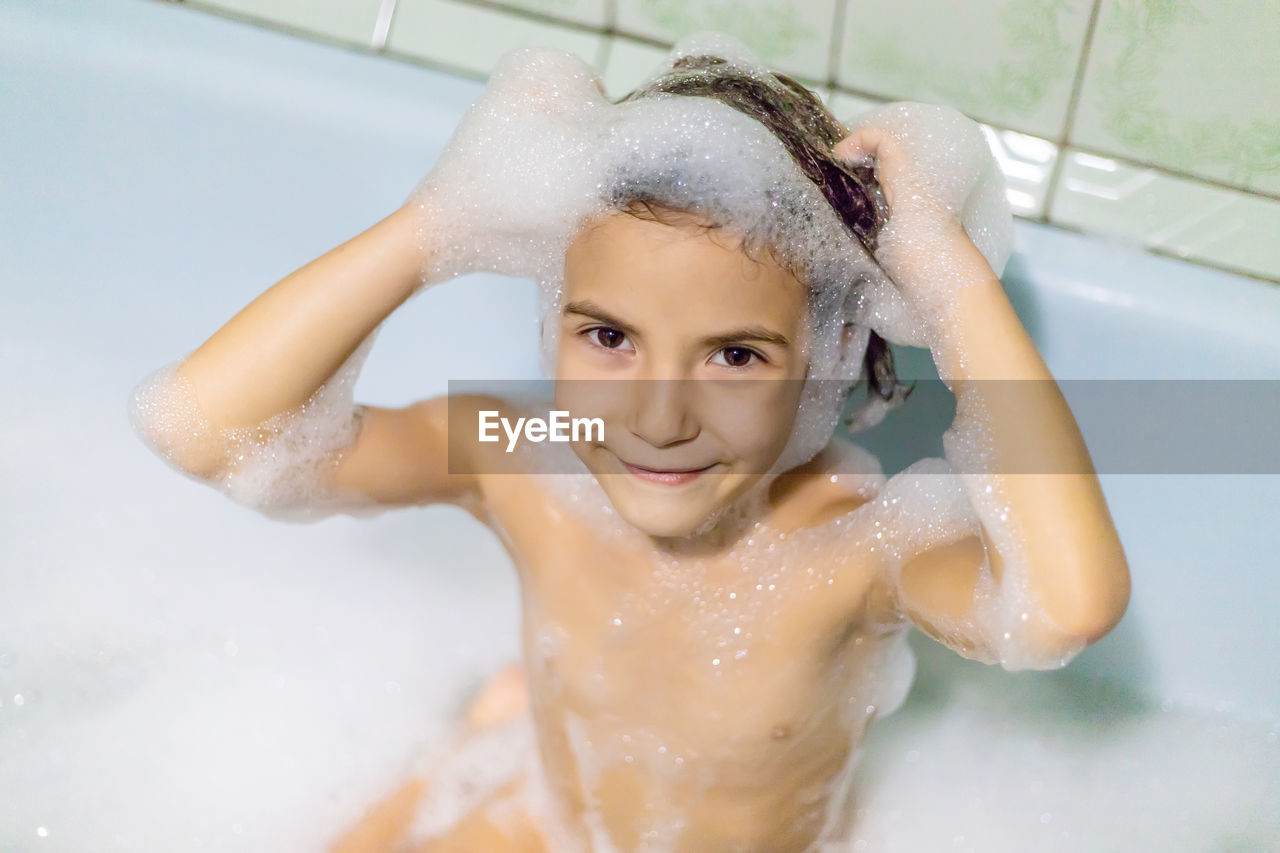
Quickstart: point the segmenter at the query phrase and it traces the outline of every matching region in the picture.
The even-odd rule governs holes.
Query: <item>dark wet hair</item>
[[[889,213],[871,166],[848,166],[837,161],[831,151],[848,133],[813,91],[786,75],[772,71],[767,79],[745,72],[722,57],[711,55],[690,55],[677,60],[670,71],[618,99],[618,103],[664,94],[712,98],[762,123],[780,141],[799,168],[816,185],[852,236],[871,254],[875,248],[877,236]],[[892,352],[887,341],[872,330],[863,363],[870,390],[885,400],[902,399],[907,391],[897,381]],[[662,204],[655,199],[630,199],[624,210],[647,218],[661,219]]]

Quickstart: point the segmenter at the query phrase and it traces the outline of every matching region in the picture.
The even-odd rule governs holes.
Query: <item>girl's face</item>
[[[670,225],[615,212],[582,231],[567,250],[556,368],[556,408],[569,411],[569,417],[601,417],[604,439],[573,441],[573,450],[600,482],[618,514],[651,536],[688,536],[755,485],[779,457],[791,433],[807,367],[806,293],[803,284],[768,256],[749,257],[730,234],[694,225]]]

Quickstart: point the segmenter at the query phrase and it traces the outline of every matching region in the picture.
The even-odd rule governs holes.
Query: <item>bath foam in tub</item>
[[[940,315],[967,283],[952,270],[938,268],[925,294],[910,304],[885,273],[902,254],[927,252],[936,235],[925,225],[939,209],[956,216],[997,273],[1011,250],[1011,224],[998,170],[975,125],[952,110],[913,104],[889,105],[858,118],[855,126],[878,127],[897,136],[919,166],[873,241],[851,233],[773,135],[755,120],[715,101],[659,93],[618,104],[607,100],[594,73],[574,57],[554,51],[524,50],[508,55],[463,121],[439,163],[408,199],[421,208],[424,240],[430,234],[433,262],[424,272],[423,287],[482,269],[537,280],[543,319],[556,315],[562,295],[564,250],[581,225],[636,194],[693,212],[779,251],[787,264],[805,271],[813,345],[810,376],[790,439],[771,476],[808,460],[830,441],[844,397],[829,390],[854,383],[862,372],[861,350],[873,330],[895,343],[929,345],[944,333],[921,318]],[[250,430],[222,433],[237,450],[219,484],[230,497],[275,517],[303,521],[335,512],[378,512],[356,497],[327,492],[325,474],[355,435],[360,412],[349,393],[373,334],[339,372],[301,408]],[[890,572],[912,546],[953,541],[978,530],[973,506],[994,507],[1000,499],[982,475],[957,475],[945,460],[926,460],[878,488],[860,515],[809,533],[835,547],[848,543],[850,527],[876,541]],[[1017,617],[1029,604],[1015,557],[998,583],[987,573],[980,584],[982,626],[998,654],[987,661],[1012,669],[1060,667],[1066,659],[1038,660],[1025,655]],[[133,412],[140,433],[176,417],[182,428],[160,431],[171,443],[152,443],[161,455],[177,455],[174,437],[205,441],[213,431],[173,371],[154,374],[135,397]],[[681,58],[715,53],[744,75],[768,81],[768,72],[731,40],[700,37],[680,43],[655,77],[670,71]],[[898,642],[880,670],[886,685],[870,705],[887,714],[900,703],[910,682],[909,652]],[[586,472],[556,478],[563,494],[584,496],[581,506],[606,507],[599,485]],[[984,432],[978,422],[956,424],[949,446],[981,453]],[[839,333],[850,322],[862,335],[854,357],[840,358]],[[549,370],[558,344],[555,324],[543,322],[543,367]],[[763,540],[741,556],[752,562],[783,556]],[[1013,544],[1005,553],[1016,557],[1016,535],[995,530]],[[750,501],[737,523],[751,523]]]

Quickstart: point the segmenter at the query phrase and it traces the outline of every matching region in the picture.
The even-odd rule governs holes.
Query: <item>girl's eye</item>
[[[617,329],[606,327],[596,327],[584,331],[583,334],[589,335],[592,341],[603,348],[610,349],[622,349],[627,340],[626,335]]]
[[[719,351],[717,355],[723,357],[723,361],[718,362],[730,367],[745,367],[749,365],[753,357],[763,361],[763,357],[753,350],[743,346],[730,346]]]

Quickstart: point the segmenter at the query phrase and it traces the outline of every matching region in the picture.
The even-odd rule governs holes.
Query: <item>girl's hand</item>
[[[889,104],[859,116],[850,126],[850,134],[833,149],[837,158],[858,165],[872,164],[890,210],[889,220],[879,234],[876,257],[910,308],[916,328],[887,330],[889,339],[918,345],[927,342],[958,291],[969,284],[997,277],[1008,256],[1012,238],[1012,219],[1004,191],[1004,179],[977,124],[950,107],[904,102]]]
[[[609,105],[598,76],[580,59],[555,50],[524,49],[507,54],[494,71],[485,90],[464,116],[432,170],[419,182],[404,204],[418,208],[420,219],[419,235],[424,263],[423,284],[431,284],[477,270],[524,276],[538,269],[538,261],[557,255],[551,245],[563,235],[563,222],[584,213],[596,194],[594,186],[579,185],[594,173],[582,161],[593,156],[599,111]]]

